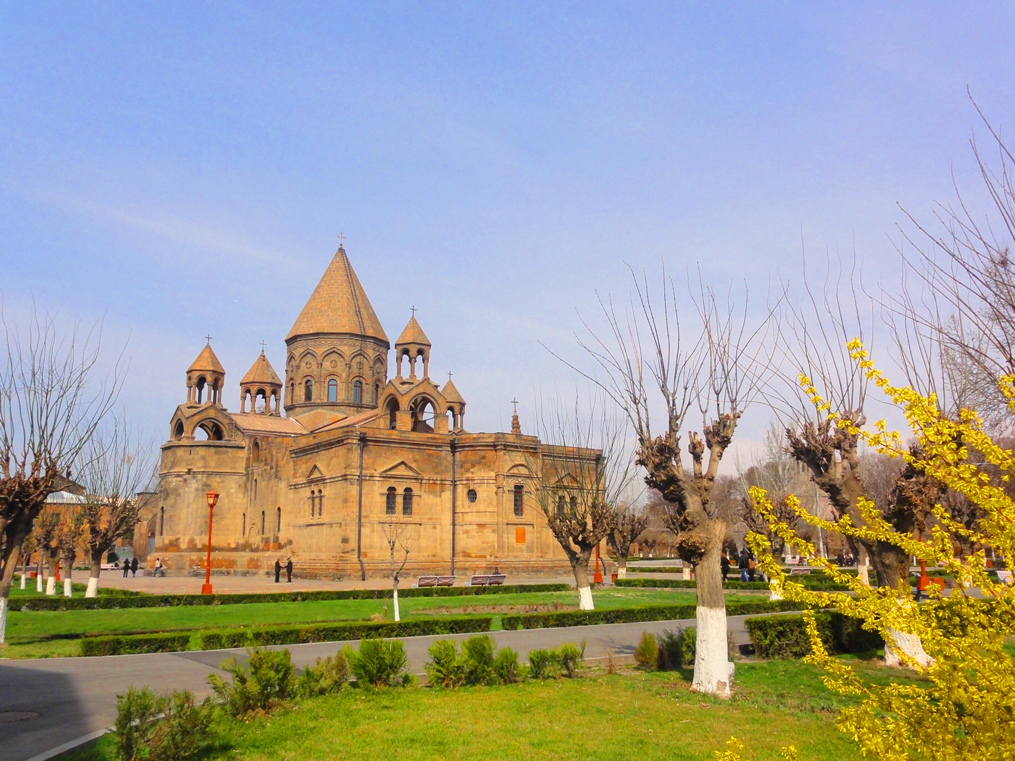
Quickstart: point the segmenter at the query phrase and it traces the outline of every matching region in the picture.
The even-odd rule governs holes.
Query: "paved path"
[[[110,727],[115,719],[116,696],[132,685],[151,687],[158,690],[189,689],[202,697],[210,692],[206,677],[217,670],[218,663],[231,655],[244,656],[244,650],[217,650],[180,653],[0,661],[0,761],[45,760],[54,749]],[[498,632],[492,634],[499,647],[512,647],[524,659],[531,650],[587,640],[586,658],[601,659],[611,652],[623,657],[630,657],[643,631],[655,633],[681,625],[694,625],[692,620]],[[320,643],[288,646],[297,668],[314,663],[319,656],[332,655],[342,643]],[[428,649],[435,636],[404,638],[411,671],[421,674]],[[748,642],[741,615],[728,619],[737,645]],[[37,716],[18,721],[3,721],[4,712],[28,712]],[[473,635],[451,635],[458,640]]]

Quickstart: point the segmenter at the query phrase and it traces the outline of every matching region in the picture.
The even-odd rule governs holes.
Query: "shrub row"
[[[128,594],[107,594],[94,598],[40,597],[16,601],[21,605],[11,610],[34,611],[53,611],[99,609],[165,607],[238,604],[272,602],[285,602],[386,599],[391,597],[391,589],[367,589],[363,590],[327,590],[281,593],[264,593],[205,595],[146,595],[134,593]],[[479,587],[432,587],[399,589],[399,598],[414,597],[450,597],[505,594],[528,592],[554,592],[567,591],[570,587],[565,583]]]
[[[86,638],[81,640],[81,656],[91,656],[167,652],[176,652],[188,649],[191,638],[191,632],[181,633],[163,633],[126,636],[107,636]]]
[[[811,652],[811,645],[802,615],[780,615],[747,619],[745,626],[758,657],[776,659],[801,658]],[[815,613],[819,635],[826,649],[831,653],[862,653],[884,647],[881,635],[863,630],[859,620],[848,617],[836,611],[823,611]]]
[[[481,632],[490,631],[493,617],[452,617],[448,616],[397,622],[361,622],[310,624],[298,626],[232,629],[202,632],[200,636],[200,647],[205,650],[270,645],[280,645],[349,640]]]
[[[634,608],[584,611],[570,611],[506,616],[502,618],[503,629],[508,630],[567,627],[603,624],[677,620],[694,618],[696,609],[694,604],[647,606]],[[740,615],[786,611],[800,609],[800,603],[789,601],[760,601],[754,602],[727,603],[726,607],[727,615]]]
[[[640,587],[659,588],[694,589],[697,582],[674,579],[618,579],[615,584],[619,587]],[[833,581],[824,575],[816,574],[792,576],[790,580],[802,584],[805,589],[816,591],[845,591],[847,587]],[[725,589],[749,589],[766,590],[770,587],[766,581],[745,582],[731,579],[723,583]]]

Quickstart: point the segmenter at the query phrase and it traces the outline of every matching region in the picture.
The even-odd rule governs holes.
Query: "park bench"
[[[1012,572],[1011,570],[997,570],[998,581],[1001,583],[1009,584],[1013,583]]]
[[[490,574],[488,575],[475,575],[471,577],[470,584],[472,586],[484,586],[503,585],[506,578],[506,574]]]
[[[453,586],[456,578],[455,576],[448,576],[430,575],[428,576],[420,576],[416,582],[415,586],[419,588],[426,587],[432,587]]]
[[[809,575],[811,572],[811,568],[794,568],[789,571],[791,576],[805,575]]]

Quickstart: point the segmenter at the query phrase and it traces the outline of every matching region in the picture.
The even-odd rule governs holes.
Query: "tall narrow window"
[[[396,512],[396,502],[397,496],[395,487],[389,487],[386,492],[385,511],[386,515],[394,515]]]
[[[317,493],[318,497],[318,517],[323,517],[323,491],[319,489]]]
[[[411,488],[406,488],[403,493],[402,515],[407,516],[412,515],[413,503],[413,492]]]
[[[277,509],[276,518],[276,529],[275,533],[280,535],[281,527],[281,509],[280,505]]]
[[[524,487],[520,484],[515,484],[513,491],[513,509],[515,517],[523,517],[524,499]]]
[[[164,535],[164,529],[165,509],[163,505],[160,509],[159,532],[158,532],[160,537]]]
[[[353,404],[362,404],[363,388],[363,384],[361,380],[358,380],[353,383]]]
[[[244,512],[242,515],[242,534],[241,534],[244,538],[246,535],[246,515]]]
[[[266,516],[265,511],[261,511],[261,515],[260,532],[262,536],[265,535],[265,531],[266,525],[265,527]]]
[[[562,494],[557,497],[556,511],[558,516],[563,516],[565,509],[565,498]]]
[[[316,512],[316,496],[315,491],[311,490],[309,498],[310,499],[311,513],[311,518],[315,517]]]
[[[304,383],[304,401],[309,402],[313,400],[313,383],[312,379],[306,379]]]
[[[327,398],[329,402],[337,402],[338,390],[338,383],[336,379],[329,379],[327,387]]]

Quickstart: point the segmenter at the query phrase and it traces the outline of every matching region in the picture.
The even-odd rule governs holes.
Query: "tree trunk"
[[[866,586],[870,586],[870,567],[869,556],[865,547],[860,545],[857,550],[856,554],[857,572],[862,584]]]
[[[90,571],[85,596],[87,598],[92,598],[97,597],[101,567],[101,562],[103,553],[102,550],[93,550],[90,554]]]
[[[617,563],[617,579],[626,579],[627,575],[627,557],[620,557],[618,554]]]
[[[398,592],[398,580],[396,577],[393,581],[393,615],[395,623],[400,621],[400,616]]]
[[[22,571],[20,581],[20,589],[25,591],[26,587],[26,578],[28,574],[28,566],[31,560],[30,556],[22,558]]]
[[[37,565],[36,582],[36,588],[38,593],[43,593],[43,573],[44,567],[43,558],[41,554]]]
[[[886,666],[912,668],[921,667],[926,668],[933,664],[934,660],[923,649],[921,640],[917,635],[889,628],[887,632],[891,638],[892,642],[886,642],[885,651],[885,662]]]
[[[901,605],[914,604],[909,601],[908,574],[909,557],[900,547],[879,541],[875,546],[875,567],[879,585],[887,586],[898,592]],[[910,668],[927,667],[934,661],[925,651],[918,635],[889,628],[887,631],[892,641],[885,643],[885,664],[889,666]]]
[[[576,554],[571,559],[571,563],[576,583],[580,610],[594,610],[594,606],[588,571],[588,555]]]
[[[727,624],[724,594],[722,587],[720,558],[721,554],[721,534],[719,539],[708,542],[704,553],[696,566],[696,589],[697,597],[696,620],[696,647],[692,691],[700,692],[729,699],[733,676],[733,663],[729,661]]]
[[[5,635],[7,615],[8,605],[8,595],[4,595],[0,597],[0,646],[5,645]]]
[[[47,560],[47,578],[45,595],[51,596],[56,594],[56,576],[57,560],[55,555],[51,555]]]

